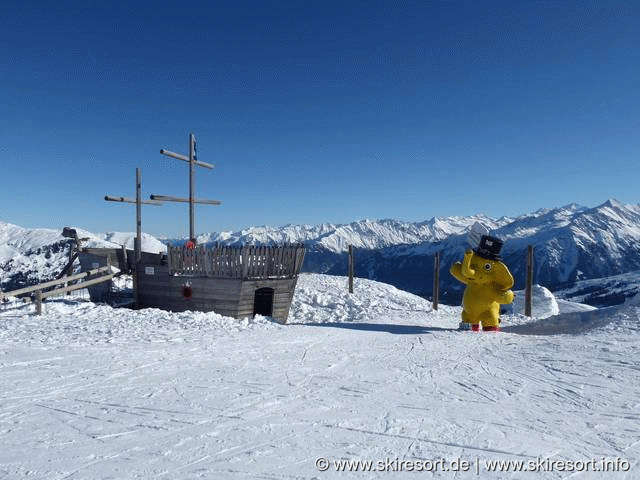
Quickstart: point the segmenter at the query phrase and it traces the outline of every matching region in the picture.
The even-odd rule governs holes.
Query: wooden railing
[[[174,247],[168,245],[168,262],[170,274],[176,274],[208,277],[254,279],[283,278],[292,278],[300,273],[306,249],[303,245],[290,245],[288,246],[244,246],[240,247],[220,246],[190,248],[186,246]]]
[[[34,298],[36,306],[36,315],[42,314],[42,300],[49,297],[76,290],[82,289],[95,284],[111,280],[116,274],[111,272],[111,265],[107,266],[101,267],[88,271],[50,281],[43,282],[39,284],[7,292],[0,292],[0,300],[13,296],[23,295],[29,293],[35,293]],[[52,289],[54,287],[74,280],[82,280],[81,282],[68,286]],[[94,278],[84,278],[95,276]]]

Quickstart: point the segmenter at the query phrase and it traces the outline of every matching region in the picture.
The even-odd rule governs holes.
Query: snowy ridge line
[[[460,235],[466,232],[474,223],[478,222],[495,229],[511,220],[506,218],[495,220],[483,214],[469,217],[459,217],[433,218],[427,221],[414,223],[388,219],[384,220],[374,220],[366,219],[346,224],[323,224],[315,226],[305,225],[288,225],[281,227],[251,227],[238,232],[225,232],[204,234],[198,237],[199,243],[219,243],[231,245],[244,244],[255,244],[260,245],[294,243],[304,243],[308,246],[318,246],[335,253],[347,252],[349,244],[358,248],[371,249],[378,249],[391,246],[440,241],[452,235]]]
[[[528,239],[550,231],[569,226],[585,230],[580,232],[583,236],[594,227],[609,227],[609,223],[614,223],[632,235],[640,235],[640,205],[624,205],[612,198],[599,206],[590,208],[574,204],[552,209],[543,209],[514,218],[506,217],[495,219],[483,214],[465,217],[435,217],[425,222],[405,222],[397,220],[374,220],[366,219],[346,224],[296,225],[286,225],[281,227],[259,226],[250,227],[236,232],[217,232],[199,235],[198,239],[201,243],[244,244],[274,244],[303,242],[308,245],[317,245],[335,253],[345,252],[348,246],[367,249],[378,249],[392,246],[439,242],[453,236],[468,234],[476,222],[504,240]],[[184,240],[165,240],[179,242]]]

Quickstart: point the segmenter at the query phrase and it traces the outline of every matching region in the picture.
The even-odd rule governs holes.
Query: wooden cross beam
[[[110,201],[128,203],[133,203],[133,204],[137,203],[137,200],[133,198],[121,197],[112,196],[106,195],[104,200]],[[157,205],[159,206],[163,204],[160,201],[148,200],[141,200],[140,203],[147,205]]]
[[[179,154],[163,149],[161,149],[160,152],[162,154],[173,158],[187,162],[190,162],[189,158],[183,155]],[[200,161],[194,160],[193,162],[195,165],[210,169],[214,169],[215,165]]]
[[[136,168],[136,197],[135,199],[124,197],[111,196],[107,195],[103,198],[108,201],[111,201],[136,204],[136,238],[134,244],[135,259],[136,265],[141,259],[141,204],[150,205],[161,206],[162,202],[151,200],[142,200],[141,189],[141,175],[140,168]]]
[[[171,196],[159,195],[150,195],[151,201],[158,201],[179,202],[186,203],[192,201],[188,198],[184,198]],[[217,200],[203,199],[194,199],[193,202],[197,204],[222,205],[222,202]]]
[[[144,201],[142,199],[141,188],[141,172],[140,168],[136,168],[136,198],[134,199],[125,197],[105,196],[105,200],[127,203],[134,203],[136,206],[136,237],[134,241],[134,254],[135,258],[133,274],[133,281],[135,305],[137,307],[139,303],[138,294],[138,265],[141,261],[141,243],[142,239],[141,218],[141,204],[149,205],[162,206],[161,202],[152,200]]]
[[[214,169],[214,165],[197,160],[196,155],[196,142],[194,134],[189,133],[189,157],[163,149],[159,150],[161,154],[189,163],[189,198],[184,198],[161,195],[151,195],[151,200],[159,200],[173,202],[182,202],[189,203],[189,236],[191,241],[195,241],[194,214],[194,204],[220,205],[222,203],[216,200],[200,199],[195,199],[195,166],[199,166],[210,169]]]

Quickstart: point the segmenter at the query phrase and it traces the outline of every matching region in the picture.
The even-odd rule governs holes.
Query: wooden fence
[[[84,272],[60,278],[55,280],[43,282],[39,284],[7,292],[0,292],[0,301],[8,297],[22,295],[29,293],[35,293],[36,315],[42,314],[42,300],[49,297],[76,290],[82,289],[95,284],[111,280],[116,274],[110,273],[111,269],[110,265]],[[73,285],[52,289],[54,287],[74,280],[83,280]]]
[[[190,248],[186,246],[176,247],[168,246],[168,260],[169,272],[173,275],[177,274],[207,277],[250,279],[292,278],[300,273],[306,249],[303,245],[292,245],[290,246],[244,246],[240,247],[220,246]]]

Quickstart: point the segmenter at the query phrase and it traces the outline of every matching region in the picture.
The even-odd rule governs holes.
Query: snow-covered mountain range
[[[68,263],[72,240],[62,235],[62,229],[51,229],[47,228],[29,229],[5,222],[0,221],[0,288],[6,291],[28,285],[55,278]],[[133,249],[134,233],[111,232],[100,234],[96,234],[76,228],[78,237],[86,240],[81,244],[86,247],[99,248],[118,248],[122,245],[129,249]],[[144,251],[158,253],[166,250],[166,245],[150,235],[143,234],[142,247]]]
[[[350,244],[356,248],[356,276],[381,281],[426,297],[431,296],[434,255],[440,251],[442,260],[441,292],[443,301],[452,304],[459,302],[463,287],[447,273],[449,266],[462,258],[464,250],[468,248],[467,233],[476,221],[505,241],[503,257],[516,278],[516,288],[523,288],[524,284],[527,245],[534,246],[534,281],[552,290],[569,291],[575,282],[627,274],[622,281],[636,282],[640,268],[640,206],[623,204],[611,199],[601,205],[591,208],[573,204],[558,208],[541,210],[514,218],[493,219],[484,215],[436,218],[423,222],[413,223],[394,220],[362,220],[348,224],[294,225],[279,227],[253,227],[237,232],[212,233],[198,236],[199,243],[246,244],[304,243],[308,248],[303,271],[344,276],[347,270],[346,252]],[[23,282],[36,277],[47,277],[61,266],[57,258],[68,259],[68,243],[57,230],[27,230],[0,221],[0,269],[4,272],[2,281],[5,287],[18,277]],[[107,242],[124,243],[131,248],[133,234],[113,234],[97,235],[78,231],[81,235],[90,237],[95,244]],[[623,301],[629,289],[621,288],[617,281],[616,294],[599,293],[593,304],[602,305]],[[146,251],[159,251],[164,247],[155,239],[146,236]],[[165,240],[165,242],[179,242],[185,240]]]
[[[505,218],[495,220],[483,215],[466,217],[458,217],[434,218],[425,222],[413,223],[389,219],[381,220],[372,220],[366,219],[347,224],[323,224],[315,226],[305,225],[288,225],[276,228],[267,226],[251,227],[238,232],[226,232],[205,234],[198,237],[199,243],[222,243],[232,245],[253,244],[305,243],[308,247],[320,248],[329,252],[340,254],[348,250],[349,245],[362,249],[371,250],[400,245],[416,244],[443,240],[453,235],[459,235],[467,232],[474,223],[478,222],[493,230],[511,222],[513,219]]]
[[[612,198],[601,205],[593,208],[572,204],[559,208],[541,210],[515,218],[494,219],[484,216],[434,218],[425,222],[411,223],[394,220],[363,220],[345,225],[324,224],[319,226],[252,227],[239,232],[227,232],[203,235],[198,239],[203,242],[264,244],[290,242],[303,242],[309,249],[303,270],[311,272],[345,275],[347,269],[346,252],[350,244],[356,248],[356,275],[389,283],[406,290],[425,296],[431,295],[431,280],[435,252],[441,252],[444,271],[442,278],[443,300],[458,303],[463,288],[445,272],[451,264],[461,259],[464,250],[470,246],[466,242],[467,233],[474,223],[479,222],[504,241],[503,257],[516,278],[516,289],[524,286],[527,245],[534,246],[535,281],[554,290],[569,287],[577,281],[607,277],[640,270],[640,205],[623,205]],[[599,305],[608,303],[606,295],[596,300]],[[624,299],[619,289],[614,303]]]

